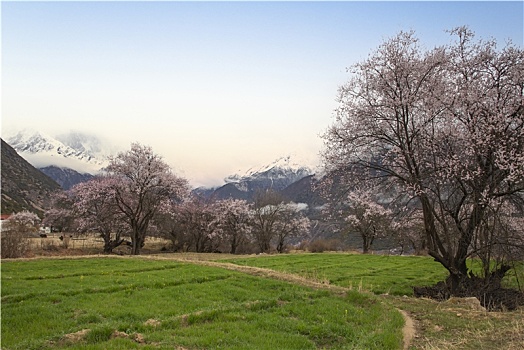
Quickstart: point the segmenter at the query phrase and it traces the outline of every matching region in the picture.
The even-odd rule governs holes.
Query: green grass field
[[[472,310],[465,306],[411,298],[413,285],[430,285],[446,277],[446,271],[429,257],[388,256],[334,253],[238,257],[215,254],[167,254],[151,257],[106,257],[2,261],[2,314],[1,349],[337,349],[402,349],[402,328],[405,322],[397,308],[408,312],[415,324],[417,336],[412,339],[410,349],[434,350],[465,349],[524,349],[524,310],[501,313],[490,313]],[[524,278],[522,265],[504,281],[508,286],[517,287]]]
[[[429,286],[445,279],[448,275],[447,270],[443,268],[441,264],[426,256],[399,256],[333,253],[311,253],[309,254],[298,254],[269,256],[265,255],[245,258],[233,258],[221,260],[244,266],[249,266],[265,268],[298,275],[314,280],[347,288],[367,291],[377,294],[388,294],[400,296],[404,295],[413,296],[412,286]],[[517,271],[510,271],[503,281],[506,286],[513,288],[520,288],[524,280],[524,264],[516,265]],[[479,269],[479,265],[472,268]]]
[[[258,349],[401,349],[403,318],[396,309],[374,296],[355,291],[340,295],[328,290],[315,289],[283,281],[254,276],[221,268],[165,260],[161,261],[136,258],[91,258],[87,259],[49,259],[2,262],[2,349]]]
[[[427,257],[411,256],[397,256],[350,254],[331,254],[321,253],[319,254],[300,254],[273,256],[258,256],[253,258],[231,259],[223,260],[244,266],[252,266],[266,268],[288,273],[297,274],[306,278],[315,280],[348,288],[368,291],[378,294],[406,295],[411,296],[413,293],[412,286],[431,285],[442,280],[447,276],[447,271],[438,263]]]

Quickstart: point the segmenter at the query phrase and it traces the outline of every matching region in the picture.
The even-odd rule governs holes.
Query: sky
[[[219,185],[226,176],[268,163],[282,156],[292,155],[296,161],[312,167],[320,165],[321,135],[332,123],[338,87],[350,78],[346,68],[363,60],[384,41],[401,31],[413,30],[427,49],[452,41],[446,30],[466,24],[480,38],[494,38],[502,45],[508,40],[522,47],[524,28],[524,2],[413,2],[346,1],[334,2],[171,2],[39,2],[1,1],[2,133],[23,128],[32,128],[54,135],[72,130],[95,134],[126,150],[132,141],[151,146],[178,174],[187,178],[196,186]]]

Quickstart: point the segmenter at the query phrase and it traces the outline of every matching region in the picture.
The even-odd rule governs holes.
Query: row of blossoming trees
[[[97,232],[104,240],[104,251],[108,253],[125,242],[129,236],[132,254],[138,254],[143,247],[147,236],[156,233],[170,239],[175,250],[189,250],[199,252],[214,252],[221,246],[228,246],[228,252],[236,253],[239,248],[249,242],[257,247],[259,252],[268,252],[273,247],[283,253],[286,244],[291,237],[306,236],[309,228],[309,221],[293,203],[287,203],[275,193],[270,191],[259,193],[253,204],[242,200],[216,200],[202,198],[191,193],[187,180],[173,174],[169,166],[149,147],[134,143],[129,150],[111,158],[105,174],[55,195],[53,208],[46,213],[44,223],[62,231]]]
[[[457,294],[480,277],[488,284],[498,284],[515,260],[524,256],[524,222],[523,217],[524,193],[524,50],[509,43],[500,50],[494,40],[476,41],[469,28],[461,27],[450,32],[458,39],[449,45],[427,50],[422,48],[413,33],[401,33],[385,42],[364,61],[351,67],[352,78],[339,89],[339,104],[333,124],[324,135],[325,145],[324,160],[329,176],[344,184],[347,192],[332,193],[332,214],[345,218],[346,222],[368,239],[366,246],[385,221],[387,227],[396,227],[410,240],[416,243],[450,272],[449,283],[452,294]],[[470,258],[475,258],[482,264],[482,273],[472,272],[467,263]]]

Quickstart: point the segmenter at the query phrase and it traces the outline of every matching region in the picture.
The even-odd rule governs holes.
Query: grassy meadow
[[[85,258],[81,259],[47,259],[2,262],[2,349],[242,349],[401,349],[403,318],[393,307],[380,302],[377,297],[356,292],[342,294],[219,268],[175,261],[132,258]]]
[[[438,263],[427,257],[351,254],[343,254],[300,254],[273,256],[261,256],[254,258],[231,259],[225,260],[239,265],[265,268],[298,275],[324,283],[331,284],[355,290],[371,292],[375,294],[413,295],[412,286],[431,285],[444,279],[447,275],[447,271]]]
[[[467,305],[441,303],[411,297],[413,285],[431,285],[447,276],[444,269],[430,258],[333,253],[268,255],[242,257],[219,254],[166,254],[148,257],[117,257],[63,258],[2,261],[2,316],[1,349],[312,349],[403,349],[403,329],[405,321],[398,309],[403,310],[412,318],[414,335],[409,349],[435,350],[448,349],[524,349],[524,311],[493,313],[472,309]],[[520,268],[520,276],[509,276],[506,283],[515,287],[524,277]]]

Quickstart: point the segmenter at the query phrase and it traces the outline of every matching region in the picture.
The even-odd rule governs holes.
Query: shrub
[[[12,215],[3,223],[1,238],[1,258],[18,258],[23,256],[29,249],[29,241],[27,237],[32,233],[37,231],[40,220],[36,214],[27,211],[23,211]]]
[[[308,247],[307,248],[310,252],[317,253],[323,252],[326,251],[336,251],[340,250],[341,246],[341,242],[339,240],[335,239],[318,239],[309,243]]]
[[[26,254],[29,249],[29,239],[25,237],[19,232],[12,230],[8,230],[3,232],[1,236],[1,259],[10,258],[18,258],[22,257]]]

